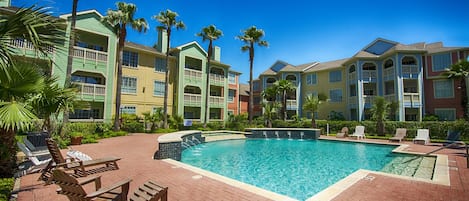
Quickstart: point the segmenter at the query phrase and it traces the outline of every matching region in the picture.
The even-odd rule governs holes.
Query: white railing
[[[403,65],[402,68],[402,73],[405,74],[417,74],[419,73],[419,69],[417,65]]]
[[[90,49],[74,46],[73,56],[77,58],[79,58],[96,61],[107,62],[107,58],[108,56],[107,52],[104,52]]]
[[[364,95],[363,96],[363,103],[368,104],[366,103],[370,104],[373,104],[375,97],[376,96]]]
[[[419,93],[406,93],[402,94],[404,95],[404,102],[419,103],[420,103]]]
[[[210,96],[210,104],[221,105],[222,105],[226,102],[224,102],[224,97]]]
[[[384,69],[384,79],[387,80],[394,80],[395,76],[394,69],[394,67],[389,67],[391,68]]]
[[[184,102],[187,103],[197,104],[201,104],[201,101],[202,99],[200,94],[194,94],[184,93]]]
[[[348,77],[350,81],[355,81],[357,79],[356,76],[356,72],[352,72],[354,73],[349,73]]]
[[[210,74],[209,77],[211,82],[219,82],[224,83],[225,81],[224,75],[214,74]]]
[[[83,83],[74,82],[74,84],[78,86],[79,91],[79,95],[83,98],[84,95],[88,95],[93,96],[93,101],[98,96],[102,97],[103,96],[106,94],[106,86],[104,85],[93,84]]]
[[[286,103],[286,107],[289,108],[297,108],[297,100],[287,100]]]
[[[29,41],[25,39],[21,38],[16,38],[18,39],[11,39],[10,42],[11,45],[17,48],[27,50],[34,50],[34,48],[33,44]],[[49,46],[49,44],[46,48],[46,51],[50,53],[53,53],[55,49],[53,46]]]
[[[362,80],[367,80],[371,81],[376,79],[377,78],[377,74],[376,71],[364,70],[362,73]]]
[[[389,95],[384,95],[384,97],[387,102],[391,102],[396,100],[396,98],[395,94],[387,94]]]
[[[195,70],[189,69],[186,68],[184,71],[185,78],[194,79],[201,79],[202,77],[202,71]]]

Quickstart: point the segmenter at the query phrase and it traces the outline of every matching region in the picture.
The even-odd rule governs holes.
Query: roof
[[[163,55],[164,57],[164,54],[151,47],[139,44],[132,42],[125,42],[125,43],[124,47],[136,49],[143,50],[147,52],[153,53],[156,54]]]
[[[306,71],[318,64],[320,62],[315,62],[317,61],[313,62],[312,62],[304,64],[299,65],[296,67],[302,69],[302,71]]]
[[[270,68],[268,69],[259,75],[276,75],[277,73]]]
[[[321,63],[318,64],[314,66],[305,72],[315,72],[320,71],[337,68],[342,67],[342,65],[350,58],[343,58],[345,59],[341,59],[327,62]]]
[[[304,70],[300,68],[299,68],[296,66],[294,66],[289,64],[287,65],[280,70],[278,71],[281,72],[301,72]]]
[[[190,42],[177,46],[176,49],[183,50],[181,49],[187,46],[193,45],[194,44],[199,47],[201,51],[206,55],[209,54],[204,50],[205,49],[201,47],[200,44],[195,41],[191,41],[193,42]]]
[[[229,69],[229,72],[239,75],[242,74],[241,72],[233,70],[234,69]]]
[[[451,51],[458,50],[469,50],[469,47],[440,47],[442,48],[437,48],[429,49],[428,48],[427,53],[431,54],[436,53]]]
[[[249,85],[250,84],[239,84],[239,95],[242,96],[249,96],[249,90],[250,92]]]
[[[99,16],[101,18],[103,18],[103,15],[96,10],[94,9],[90,10],[88,10],[77,12],[77,16],[81,15],[90,14],[95,14]],[[65,14],[58,16],[61,18],[65,19],[72,16],[72,15],[70,12],[69,14]]]

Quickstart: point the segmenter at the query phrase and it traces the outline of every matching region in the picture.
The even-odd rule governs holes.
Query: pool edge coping
[[[162,161],[169,163],[169,164],[177,166],[201,175],[221,182],[234,187],[253,193],[259,196],[267,198],[272,200],[293,201],[298,201],[298,200],[290,197],[273,192],[253,185],[249,184],[233,179],[226,177],[222,175],[218,174],[196,167],[187,164],[171,159],[163,159]]]

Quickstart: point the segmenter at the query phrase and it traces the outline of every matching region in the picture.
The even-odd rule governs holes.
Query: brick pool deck
[[[103,139],[99,143],[76,146],[72,146],[73,149],[81,151],[95,158],[107,156],[115,156],[123,158],[118,162],[120,169],[101,173],[103,187],[126,178],[131,178],[130,193],[138,186],[150,179],[169,187],[168,200],[199,200],[203,201],[228,200],[272,200],[268,198],[210,178],[161,160],[153,160],[153,154],[158,148],[157,140],[158,135],[140,134],[133,134],[128,136]],[[445,200],[469,200],[469,170],[466,166],[465,149],[444,149],[435,153],[447,155],[450,178],[450,186],[440,185],[370,173],[373,179],[361,179],[339,194],[332,200],[343,201],[406,200],[418,201]],[[58,186],[54,184],[45,186],[43,182],[36,181],[40,174],[36,173],[21,177],[17,201],[31,201],[68,200],[65,196],[55,193]],[[425,153],[437,149],[442,144],[420,145],[415,145],[410,142],[402,142],[409,145],[404,151]],[[388,143],[383,140],[368,140],[364,141]],[[321,136],[322,139],[336,139],[328,136]],[[67,150],[62,150],[64,154]]]

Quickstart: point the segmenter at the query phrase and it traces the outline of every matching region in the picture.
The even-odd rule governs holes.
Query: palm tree
[[[210,66],[211,60],[213,53],[213,41],[218,39],[223,35],[222,31],[216,28],[215,25],[210,25],[208,26],[203,28],[201,32],[196,35],[202,37],[202,41],[204,41],[208,40],[209,42],[207,58],[207,66],[206,71],[207,75],[206,84],[206,93],[205,106],[206,104],[205,115],[204,128],[206,127],[209,120],[209,103],[210,81],[209,83],[210,77]]]
[[[265,125],[269,128],[272,128],[272,120],[276,117],[278,112],[277,110],[279,107],[279,106],[278,102],[263,102],[262,105],[264,109],[264,111],[263,115],[267,125]]]
[[[271,101],[276,101],[276,100],[278,93],[277,89],[273,86],[272,86],[265,88],[261,93],[261,95],[265,100],[270,102]]]
[[[73,62],[73,54],[75,41],[76,33],[75,26],[76,28],[76,20],[77,10],[78,0],[73,0],[72,10],[71,21],[71,25],[69,39],[68,55],[67,62],[66,77],[64,85],[64,87],[69,86],[71,82],[71,78]],[[69,112],[67,109],[64,113],[63,120],[63,124],[67,124],[69,117]]]
[[[168,100],[169,78],[169,54],[171,31],[174,26],[177,30],[185,28],[185,24],[181,21],[176,19],[178,16],[178,14],[168,9],[169,10],[163,11],[162,11],[157,15],[153,16],[152,18],[157,20],[161,25],[157,27],[157,29],[162,30],[166,30],[167,34],[166,55],[165,64],[166,62],[165,81],[165,86],[164,103],[163,107],[164,117],[163,122],[164,128],[168,128]]]
[[[372,114],[372,119],[376,121],[376,129],[379,136],[384,136],[385,130],[384,120],[385,121],[386,121],[388,116],[390,107],[390,103],[385,100],[384,97],[378,96],[374,99],[372,107],[370,110]]]
[[[254,45],[256,44],[262,47],[266,47],[268,46],[268,42],[262,39],[265,34],[263,30],[262,29],[258,29],[254,26],[251,26],[251,27],[243,31],[243,35],[236,37],[240,40],[243,41],[245,45],[241,47],[242,52],[249,51],[250,73],[250,78],[249,82],[250,86],[249,105],[248,111],[249,117],[249,124],[252,124],[253,116],[253,101],[254,103],[253,94],[253,65],[255,53],[254,50]]]
[[[466,82],[469,75],[469,61],[463,60],[462,60],[457,63],[451,65],[449,69],[446,69],[446,72],[441,73],[449,79],[452,79],[459,80],[460,84],[459,83],[461,94],[461,105],[464,111],[464,117],[467,121],[469,118],[467,107],[468,99]]]
[[[12,40],[25,40],[32,45],[37,53],[44,56],[48,56],[51,47],[60,47],[59,43],[63,42],[63,31],[59,28],[62,24],[59,20],[47,14],[46,8],[32,6],[27,8],[20,8],[14,13],[0,16],[0,178],[11,177],[16,163],[16,150],[15,135],[17,130],[26,130],[31,124],[36,117],[31,111],[27,103],[27,99],[38,92],[41,88],[43,84],[43,79],[41,74],[39,74],[37,69],[34,69],[29,66],[19,65],[15,62],[14,55],[15,48],[10,41]]]
[[[287,95],[288,93],[293,91],[296,90],[296,87],[291,81],[287,80],[278,80],[280,81],[276,81],[273,86],[282,97],[282,116],[284,121],[286,121],[287,117]]]
[[[319,105],[325,101],[326,101],[327,97],[323,94],[319,94],[318,96],[311,95],[306,97],[305,101],[303,105],[303,110],[309,112],[311,112],[311,118],[312,128],[316,128],[316,123],[315,118],[316,118],[314,113],[318,111],[319,107]]]
[[[148,29],[148,25],[145,19],[141,18],[135,19],[134,16],[137,9],[136,5],[129,3],[119,2],[115,5],[117,6],[117,10],[108,10],[107,15],[102,19],[112,25],[116,34],[118,38],[118,52],[117,69],[116,92],[116,102],[115,109],[114,126],[114,130],[116,131],[120,130],[120,111],[121,99],[122,69],[122,65],[123,51],[126,37],[127,33],[127,27],[128,25],[139,32],[144,32]]]

